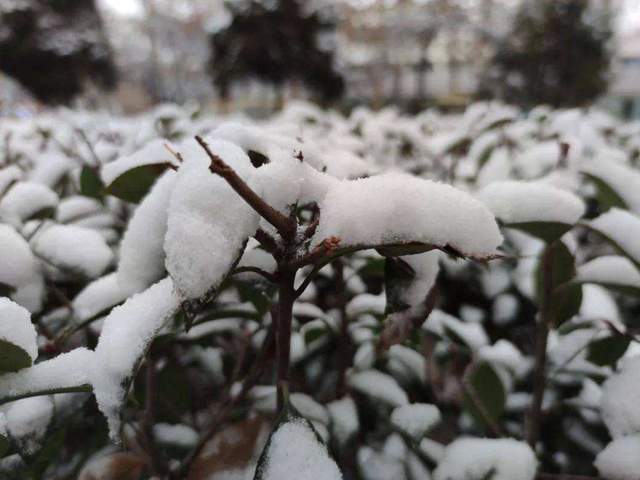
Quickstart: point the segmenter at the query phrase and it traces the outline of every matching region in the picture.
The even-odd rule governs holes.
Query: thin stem
[[[220,176],[225,180],[234,191],[262,217],[268,222],[275,227],[283,238],[291,239],[295,236],[296,228],[296,223],[269,205],[236,173],[234,169],[224,162],[224,160],[210,150],[208,144],[199,136],[195,136],[196,140],[206,152],[210,159],[211,163],[209,168],[211,172]]]
[[[552,243],[546,247],[542,259],[542,295],[538,321],[536,327],[536,339],[533,395],[531,407],[528,416],[527,440],[530,446],[534,449],[539,437],[542,418],[542,406],[546,382],[546,373],[547,347],[549,332],[549,325],[551,321],[551,299],[553,288],[553,258],[556,244]]]
[[[336,398],[342,397],[346,391],[346,371],[350,365],[351,355],[351,343],[348,328],[349,320],[346,311],[346,305],[347,301],[345,280],[344,275],[344,265],[341,259],[336,259],[333,263],[335,285],[336,291],[336,306],[339,313],[340,329],[340,333],[337,339],[338,343],[338,378],[336,388]]]
[[[295,291],[294,287],[295,271],[285,268],[279,270],[278,274],[279,280],[278,284],[279,288],[278,317],[276,328],[277,332],[276,339],[277,370],[278,408],[279,412],[283,407],[288,399],[289,385],[290,351],[292,316],[293,305],[295,300]]]
[[[159,475],[166,472],[160,456],[155,446],[153,432],[153,428],[155,421],[155,408],[157,389],[157,380],[155,368],[155,361],[150,353],[147,359],[146,374],[145,397],[145,408],[142,423],[143,438],[146,445],[146,449],[154,475]]]

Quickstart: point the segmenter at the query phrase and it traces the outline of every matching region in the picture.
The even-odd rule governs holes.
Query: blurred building
[[[640,28],[621,34],[617,40],[617,50],[616,55],[613,61],[612,76],[608,101],[612,107],[625,118],[629,118],[640,119]]]

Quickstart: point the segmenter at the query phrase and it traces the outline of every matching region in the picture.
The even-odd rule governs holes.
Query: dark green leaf
[[[624,209],[628,209],[628,207],[624,201],[612,187],[602,179],[591,174],[582,172],[596,187],[598,192],[597,198],[599,203],[606,208],[616,207]]]
[[[2,458],[9,449],[9,441],[7,437],[1,433],[0,434],[0,458]]]
[[[128,202],[135,203],[139,203],[146,195],[158,177],[160,176],[169,168],[170,164],[166,163],[160,164],[152,164],[139,166],[125,172],[119,176],[109,185],[105,188],[105,193],[109,194]]]
[[[44,208],[39,210],[30,216],[27,220],[40,220],[49,219],[53,218],[53,217],[55,213],[55,207],[46,207]]]
[[[542,240],[548,243],[550,243],[558,239],[573,227],[574,225],[557,222],[548,222],[537,221],[533,222],[525,222],[505,224],[505,227],[516,229],[524,232]]]
[[[98,199],[101,199],[104,188],[104,185],[99,175],[92,167],[86,165],[81,169],[80,180],[80,193],[85,196]]]
[[[492,366],[487,362],[483,361],[472,366],[465,376],[464,381],[465,389],[463,401],[466,409],[480,425],[497,424],[504,410],[506,399],[506,394],[504,386],[500,378]]]
[[[613,368],[626,351],[632,338],[621,335],[613,335],[608,337],[596,340],[589,345],[587,355],[587,360],[599,366],[609,366]]]
[[[4,339],[0,338],[0,373],[14,372],[21,369],[31,366],[32,360],[26,351],[20,347]]]
[[[436,248],[435,246],[418,242],[411,242],[409,243],[381,246],[375,249],[380,254],[385,257],[393,257],[416,254],[427,252]]]
[[[405,310],[411,306],[402,300],[402,295],[411,284],[415,276],[415,271],[409,264],[400,258],[388,257],[385,262],[385,282],[386,302],[385,314],[389,314]]]
[[[9,297],[14,293],[16,289],[12,286],[2,282],[0,282],[0,297]]]

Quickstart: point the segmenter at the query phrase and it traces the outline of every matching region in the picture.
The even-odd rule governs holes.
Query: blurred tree
[[[269,3],[252,0],[239,4],[230,4],[234,18],[227,27],[211,35],[211,55],[210,68],[214,83],[223,98],[228,98],[230,85],[235,80],[254,77],[278,87],[290,80],[299,80],[326,100],[331,100],[340,96],[344,88],[343,77],[333,69],[333,52],[322,47],[322,36],[330,33],[334,25],[317,11],[305,11],[300,0],[276,0]]]
[[[94,0],[25,0],[0,7],[0,69],[20,82],[40,100],[46,103],[66,103],[83,90],[85,82],[89,79],[106,88],[112,88],[116,81],[116,72],[112,62],[111,53]]]
[[[507,101],[530,106],[543,103],[559,107],[582,105],[592,101],[606,90],[610,56],[607,43],[611,36],[608,10],[600,5],[590,5],[589,0],[535,0],[523,4],[515,20],[511,33],[505,36],[499,43],[494,57],[481,83],[480,95],[484,97],[500,97]]]

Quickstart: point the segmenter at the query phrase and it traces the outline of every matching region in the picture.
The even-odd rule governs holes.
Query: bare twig
[[[339,237],[332,236],[325,239],[310,252],[303,256],[293,260],[289,265],[292,268],[297,269],[309,265],[317,263],[322,260],[325,260],[333,254],[338,247],[341,241]]]
[[[243,199],[248,204],[262,217],[268,222],[275,227],[283,238],[292,239],[296,231],[296,223],[266,203],[228,164],[217,155],[210,150],[208,144],[199,136],[194,137],[205,151],[211,160],[210,171],[222,177]]]

